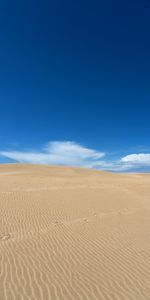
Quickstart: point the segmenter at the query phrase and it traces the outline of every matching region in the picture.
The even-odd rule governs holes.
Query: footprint
[[[55,226],[60,225],[62,225],[62,222],[61,221],[57,221],[57,219],[54,223]]]
[[[84,222],[88,222],[88,219],[84,219]]]
[[[4,234],[6,235],[0,235],[0,241],[4,241],[10,239],[12,237],[8,234]]]

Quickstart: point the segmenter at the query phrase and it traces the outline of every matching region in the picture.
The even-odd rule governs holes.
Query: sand
[[[9,164],[0,166],[0,300],[100,300],[125,299],[146,300],[150,299],[150,174],[113,174],[104,172],[75,168]]]

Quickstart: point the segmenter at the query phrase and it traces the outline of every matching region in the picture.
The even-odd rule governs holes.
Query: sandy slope
[[[120,175],[74,168],[38,166],[22,165],[0,165],[0,300],[38,300],[79,300],[124,299],[146,300],[150,299],[150,175]]]

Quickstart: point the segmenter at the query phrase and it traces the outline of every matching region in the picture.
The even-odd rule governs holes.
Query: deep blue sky
[[[148,151],[150,145],[149,135],[150,131],[150,4],[149,0],[135,1],[131,0],[85,1],[58,0],[52,1],[9,1],[1,1],[0,8],[0,146],[1,150],[12,148],[17,149],[37,148],[48,141],[74,141],[98,150],[126,154]]]

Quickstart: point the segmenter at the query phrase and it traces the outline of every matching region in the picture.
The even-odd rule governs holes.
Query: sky
[[[150,38],[150,0],[131,0],[121,1],[117,0],[97,1],[72,0],[14,1],[7,0],[0,3],[0,163],[34,163],[56,165],[79,166],[121,172],[150,172]]]

